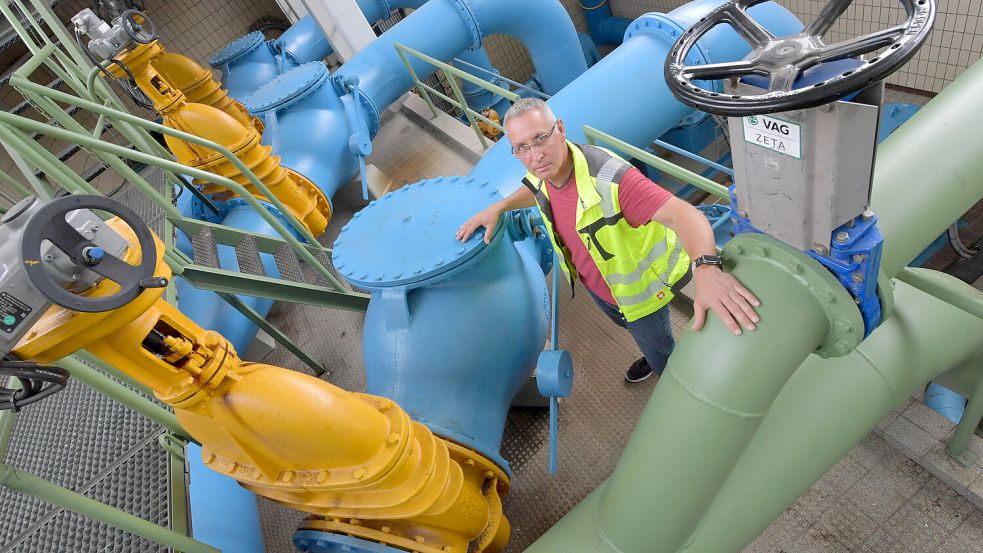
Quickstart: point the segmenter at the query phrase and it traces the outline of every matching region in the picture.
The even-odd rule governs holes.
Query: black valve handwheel
[[[156,26],[150,17],[138,10],[134,9],[129,9],[122,12],[121,16],[121,22],[124,32],[129,38],[138,43],[145,44],[150,44],[159,38]]]
[[[38,210],[24,227],[21,248],[21,258],[26,272],[33,285],[52,302],[72,310],[86,312],[99,312],[112,310],[127,304],[141,293],[153,275],[157,260],[156,246],[153,235],[145,223],[141,221],[135,212],[120,203],[103,196],[71,195],[54,200]],[[140,265],[131,265],[108,252],[104,252],[93,242],[81,234],[66,221],[66,214],[81,209],[95,209],[115,215],[130,227],[139,242],[135,245],[142,251]],[[49,241],[72,259],[74,263],[94,272],[118,284],[121,288],[118,292],[109,296],[90,298],[73,293],[63,288],[61,283],[56,281],[41,254],[42,246],[45,241]],[[101,254],[97,260],[93,260],[91,254],[95,247]]]
[[[682,102],[697,109],[718,115],[741,116],[779,112],[812,107],[832,102],[882,79],[898,69],[911,58],[927,38],[934,21],[936,8],[934,0],[899,0],[908,16],[904,23],[879,31],[848,40],[828,45],[821,38],[851,4],[852,0],[830,0],[812,23],[801,33],[778,38],[748,14],[748,9],[769,0],[731,0],[714,10],[685,32],[675,43],[666,59],[664,70],[665,79],[672,93]],[[753,48],[745,60],[701,65],[686,65],[685,60],[698,41],[711,29],[726,22]],[[793,84],[804,71],[822,63],[861,56],[882,49],[880,55],[860,62],[860,66],[804,88],[792,89]],[[750,74],[768,78],[768,92],[754,95],[727,94],[699,86],[696,82],[744,77]]]

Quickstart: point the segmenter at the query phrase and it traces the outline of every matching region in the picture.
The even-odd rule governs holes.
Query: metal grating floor
[[[19,415],[6,461],[11,465],[160,525],[169,526],[167,455],[156,442],[161,429],[151,421],[76,381],[71,381],[65,390],[35,405],[26,407]],[[0,552],[34,553],[69,552],[167,552],[166,548],[27,496],[0,487]]]

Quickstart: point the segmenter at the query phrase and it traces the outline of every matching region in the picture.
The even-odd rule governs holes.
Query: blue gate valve
[[[344,79],[343,84],[344,88],[352,98],[352,103],[346,111],[353,131],[349,139],[349,148],[352,154],[356,156],[359,165],[363,196],[363,200],[368,200],[368,188],[366,174],[365,158],[372,153],[372,147],[371,140],[361,119],[359,107],[360,98],[359,87],[359,79],[356,75]]]
[[[572,390],[573,378],[573,367],[572,358],[566,350],[558,349],[559,291],[559,274],[562,260],[558,259],[554,252],[554,261],[552,271],[551,336],[550,349],[542,352],[538,359],[535,373],[538,389],[541,395],[550,398],[549,413],[550,447],[550,461],[549,474],[555,474],[558,464],[557,456],[558,444],[558,398],[567,397]]]

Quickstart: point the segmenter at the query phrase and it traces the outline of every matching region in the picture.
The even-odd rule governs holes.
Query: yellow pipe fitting
[[[260,144],[261,136],[253,129],[244,127],[228,115],[202,104],[187,104],[179,109],[169,112],[165,117],[165,125],[215,142],[227,148],[248,167],[287,208],[315,237],[323,233],[331,217],[331,205],[324,193],[305,177],[280,165],[278,156],[271,155],[272,147]],[[210,149],[168,136],[164,140],[181,163],[204,169],[237,182],[262,199],[267,199],[232,162],[221,154]],[[230,198],[233,194],[222,187],[205,183],[204,193],[221,195],[225,193]]]
[[[13,351],[21,359],[47,363],[84,348],[153,390],[157,397],[172,406],[181,425],[203,446],[204,463],[212,469],[237,479],[245,488],[295,509],[327,518],[305,522],[305,527],[336,531],[423,552],[502,551],[509,536],[509,525],[502,512],[501,495],[508,491],[508,478],[500,468],[474,451],[439,438],[389,399],[346,391],[312,376],[278,367],[241,361],[229,343],[215,332],[202,329],[162,299],[163,288],[146,289],[130,305],[105,313],[78,313],[56,306],[49,309]],[[105,280],[82,295],[100,298],[118,291],[117,284]],[[115,218],[106,223],[133,244],[137,241],[128,227]],[[156,274],[170,278],[159,241]],[[139,263],[140,253],[129,249],[123,257],[129,264]]]
[[[331,217],[331,205],[325,194],[303,175],[280,166],[278,157],[270,155],[271,148],[260,144],[263,125],[237,102],[233,101],[204,68],[185,56],[166,52],[157,40],[150,44],[141,44],[117,57],[132,71],[138,86],[148,95],[161,115],[165,126],[217,142],[230,149],[312,234],[318,236],[323,233]],[[179,161],[191,166],[203,168],[241,184],[261,199],[268,201],[229,160],[217,152],[167,135],[166,142]],[[205,187],[205,193],[226,193],[230,199],[234,194],[218,186]],[[108,68],[114,75],[123,76],[122,70],[115,64]]]
[[[152,99],[159,112],[163,113],[173,102],[158,103],[154,96],[158,90],[159,85],[154,79],[160,79],[170,87],[184,94],[186,101],[190,103],[202,103],[216,108],[231,116],[244,126],[254,128],[262,134],[264,126],[260,119],[249,114],[242,104],[230,98],[228,94],[212,76],[211,72],[186,56],[166,51],[159,40],[148,44],[140,44],[116,56],[117,60],[126,65],[134,75],[138,87]],[[121,68],[116,65],[110,65],[108,70],[116,76],[121,78],[125,76]]]

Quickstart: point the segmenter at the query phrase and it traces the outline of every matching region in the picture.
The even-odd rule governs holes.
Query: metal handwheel
[[[821,38],[850,5],[853,0],[831,0],[811,24],[801,33],[784,37],[776,37],[748,14],[747,9],[768,0],[733,0],[720,6],[684,33],[673,46],[664,66],[665,80],[675,96],[689,106],[718,115],[741,116],[779,112],[812,107],[832,102],[884,78],[908,61],[927,38],[934,20],[936,8],[934,0],[899,0],[905,9],[908,18],[904,23],[873,33],[830,45],[825,44]],[[721,23],[728,23],[753,49],[744,60],[703,65],[685,65],[685,60],[698,41],[710,30]],[[804,71],[822,63],[856,57],[883,49],[882,54],[867,60],[860,60],[860,66],[806,87],[792,90],[793,84]],[[700,87],[695,81],[711,81],[757,74],[767,78],[769,82],[767,93],[754,95],[726,94]]]
[[[157,29],[153,21],[144,13],[135,9],[127,9],[121,15],[121,24],[125,34],[135,42],[143,44],[149,44],[158,39],[158,34]]]
[[[53,200],[35,213],[24,228],[21,246],[21,255],[26,273],[34,286],[52,302],[72,310],[86,312],[100,312],[119,308],[136,298],[145,288],[166,285],[166,279],[152,277],[157,262],[156,247],[152,233],[133,211],[118,202],[102,196],[74,195]],[[131,265],[105,251],[80,233],[66,221],[66,214],[81,209],[97,209],[115,215],[131,228],[138,240],[136,245],[142,253],[139,265]],[[118,284],[121,290],[109,296],[90,298],[67,291],[53,276],[42,260],[42,244],[49,241],[71,258],[74,263],[90,270]]]

